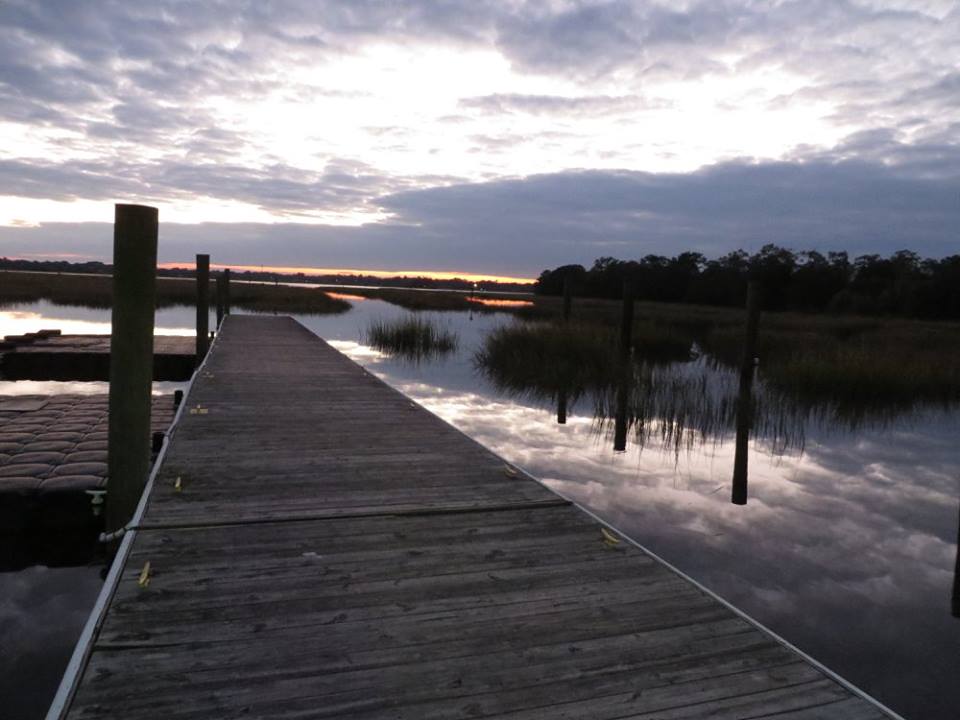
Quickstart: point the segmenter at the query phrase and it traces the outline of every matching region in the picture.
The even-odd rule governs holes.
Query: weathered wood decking
[[[230,317],[187,401],[197,411],[182,417],[66,717],[75,718],[463,718],[492,716],[517,720],[539,718],[884,718],[885,713],[626,540],[611,546],[595,520],[522,474],[511,478],[498,458],[373,377],[288,318]],[[147,561],[153,572],[145,588],[137,580]]]

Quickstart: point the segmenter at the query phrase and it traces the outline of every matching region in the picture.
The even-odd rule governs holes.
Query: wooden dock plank
[[[377,380],[288,318],[230,317],[189,398],[193,410],[178,427],[68,713],[68,717],[181,718],[607,718],[888,718],[886,714],[629,542],[609,543],[596,521],[521,473],[506,473],[501,459]],[[148,561],[153,572],[145,588],[137,579]]]

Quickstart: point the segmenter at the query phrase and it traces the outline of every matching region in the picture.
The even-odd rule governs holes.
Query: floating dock
[[[583,510],[560,497],[365,371],[290,318],[230,316],[195,379],[171,436],[50,711],[49,718],[292,718],[411,719],[492,717],[528,720],[547,718],[685,718],[870,719],[896,716]]]
[[[88,491],[105,489],[107,467],[108,395],[19,396],[0,396],[0,532],[18,531],[41,527],[64,528],[96,525],[99,521],[93,515]],[[166,433],[174,416],[173,395],[154,395],[152,411],[152,433]]]
[[[0,344],[0,380],[109,381],[110,335],[61,335],[58,330],[42,330],[37,333],[5,337]],[[155,336],[154,341],[154,381],[184,381],[190,378],[195,366],[195,338],[184,336]]]

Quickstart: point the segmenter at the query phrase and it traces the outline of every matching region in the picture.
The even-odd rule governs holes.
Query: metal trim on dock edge
[[[214,351],[220,336],[219,327],[206,355],[189,380],[186,390],[155,461],[134,514],[126,527],[131,528],[123,534],[120,546],[111,564],[109,572],[89,617],[82,631],[46,716],[46,720],[61,720],[74,695],[92,649],[93,642],[102,624],[106,611],[119,583],[119,579],[136,535],[138,524],[142,518],[156,477],[163,463],[168,448],[187,403],[195,381]]]

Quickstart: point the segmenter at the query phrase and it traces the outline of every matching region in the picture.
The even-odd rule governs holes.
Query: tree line
[[[685,252],[672,257],[648,255],[639,260],[620,260],[610,257],[599,257],[589,269],[579,265],[566,265],[542,272],[533,288],[537,294],[562,295],[565,281],[569,281],[574,295],[601,298],[621,298],[625,282],[631,282],[636,299],[665,302],[729,306],[741,306],[745,301],[747,282],[752,279],[759,281],[763,289],[763,309],[901,316],[936,319],[960,319],[960,254],[938,259],[923,259],[915,252],[902,250],[885,257],[876,254],[864,255],[851,259],[846,252],[798,252],[770,244],[751,256],[741,249],[712,260],[697,252]]]

